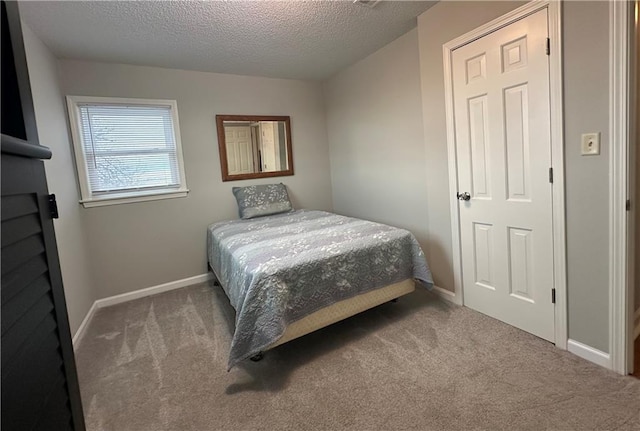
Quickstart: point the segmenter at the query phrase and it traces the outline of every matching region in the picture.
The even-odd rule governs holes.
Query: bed
[[[228,363],[229,370],[240,362],[293,339],[411,292],[415,289],[414,280],[430,285],[432,278],[422,250],[413,235],[408,231],[373,222],[346,217],[322,211],[298,210],[279,214],[215,223],[208,227],[207,242],[209,265],[236,311],[236,322]]]

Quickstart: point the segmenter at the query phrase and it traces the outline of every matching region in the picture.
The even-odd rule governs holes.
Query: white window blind
[[[92,196],[141,190],[146,191],[156,189],[181,188],[180,166],[171,106],[135,106],[107,104],[78,103],[78,120],[90,192]]]

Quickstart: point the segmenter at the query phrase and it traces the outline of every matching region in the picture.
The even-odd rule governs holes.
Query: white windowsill
[[[81,200],[80,203],[86,208],[132,203],[166,199],[186,197],[189,191],[188,189],[175,189],[171,190],[165,190],[163,191],[157,190],[150,192],[146,192],[124,193],[108,195]]]

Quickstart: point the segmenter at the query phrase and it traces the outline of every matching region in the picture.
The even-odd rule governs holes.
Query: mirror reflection
[[[243,116],[217,115],[217,122],[219,146],[223,181],[243,179],[290,175],[293,174],[291,151],[290,122],[289,117]]]

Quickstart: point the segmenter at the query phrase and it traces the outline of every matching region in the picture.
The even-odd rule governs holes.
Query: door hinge
[[[631,211],[631,203],[630,199],[627,199],[626,202],[626,211]]]
[[[56,219],[60,218],[59,217],[57,203],[55,194],[50,194],[49,196],[48,194],[49,210],[51,218]]]
[[[556,289],[554,288],[552,288],[551,297],[553,305],[554,304],[556,303]]]
[[[549,183],[553,183],[553,169],[551,166],[549,169]]]
[[[550,55],[551,48],[550,45],[550,38],[547,38],[546,41],[546,55]]]

